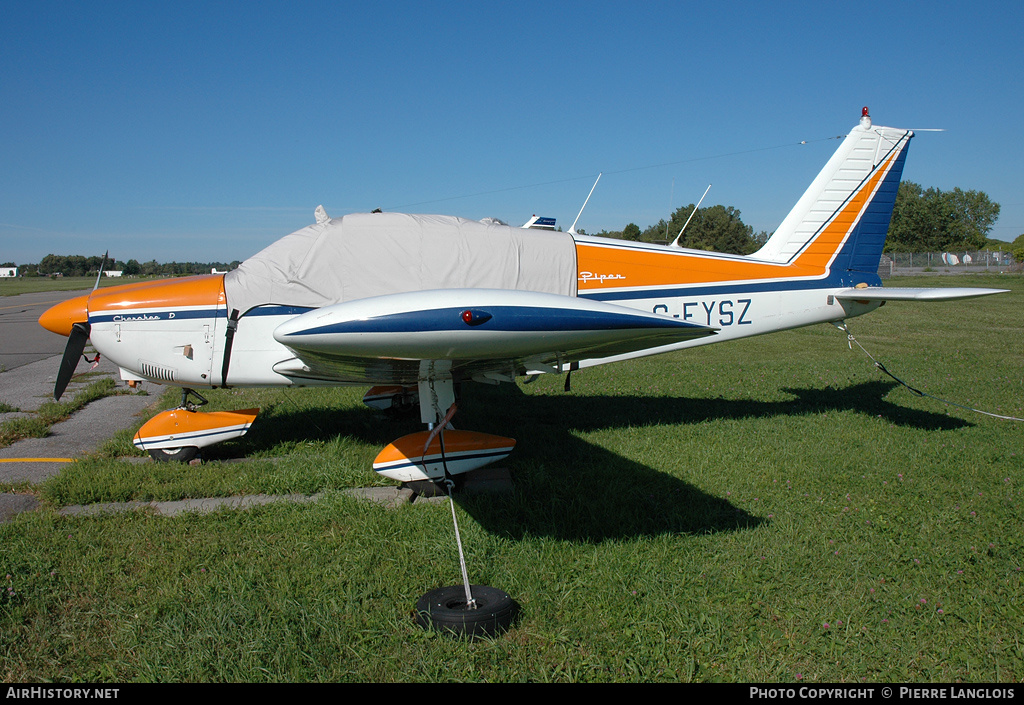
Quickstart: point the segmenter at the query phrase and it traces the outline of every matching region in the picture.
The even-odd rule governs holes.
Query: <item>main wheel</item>
[[[154,460],[161,462],[179,462],[186,463],[198,456],[199,448],[194,446],[182,446],[184,447],[160,449],[149,449],[148,452]]]
[[[411,490],[417,495],[428,498],[448,496],[448,491],[442,478],[436,481],[432,480],[418,480],[403,482],[402,486]],[[455,493],[461,490],[465,483],[465,479],[462,474],[453,476],[454,486],[452,492]]]
[[[454,635],[472,638],[497,635],[510,627],[515,621],[518,611],[518,604],[505,592],[494,587],[475,585],[470,587],[470,591],[476,604],[475,609],[470,609],[467,604],[464,585],[458,585],[439,588],[424,594],[416,604],[416,621],[421,627],[447,631]]]

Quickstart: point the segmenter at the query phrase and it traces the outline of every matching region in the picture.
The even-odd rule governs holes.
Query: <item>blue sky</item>
[[[1009,241],[1024,232],[1024,56],[1019,49],[1024,3],[807,3],[563,2],[89,3],[0,1],[0,261],[36,262],[47,254],[111,254],[122,260],[228,261],[245,258],[280,237],[311,223],[318,203],[334,216],[373,208],[499,218],[517,226],[537,212],[570,226],[599,172],[605,173],[577,226],[591,232],[649,226],[712,187],[704,204],[734,205],[754,229],[773,231],[836,147],[867,105],[876,124],[947,131],[917,133],[903,177],[929,187],[983,190],[1003,207],[992,236]]]

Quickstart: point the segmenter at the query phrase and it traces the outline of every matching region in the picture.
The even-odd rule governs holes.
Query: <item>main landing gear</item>
[[[450,423],[457,409],[452,379],[444,376],[421,381],[418,386],[422,421],[428,424],[428,430],[408,435],[387,446],[375,460],[374,467],[380,473],[408,483],[429,481],[446,490],[449,500],[463,584],[434,589],[421,596],[415,607],[415,620],[421,627],[433,629],[459,637],[472,638],[497,636],[513,624],[518,614],[518,605],[505,591],[488,586],[470,585],[452,493],[455,484],[454,475],[472,470],[507,456],[515,446],[515,440],[484,434],[455,430]]]

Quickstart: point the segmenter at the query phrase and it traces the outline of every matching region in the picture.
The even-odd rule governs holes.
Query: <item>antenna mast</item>
[[[576,234],[575,226],[578,220],[586,206],[601,177],[603,174],[603,172],[598,174],[598,176],[587,197],[577,216],[569,230],[568,233],[572,235]]]
[[[710,183],[707,188],[681,229],[679,233],[675,239],[671,244],[673,246],[678,246],[679,239],[698,208],[706,196],[711,187]]]

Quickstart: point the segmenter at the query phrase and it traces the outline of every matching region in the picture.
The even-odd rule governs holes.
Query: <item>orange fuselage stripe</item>
[[[91,313],[142,308],[148,309],[166,307],[199,306],[224,305],[225,299],[222,275],[217,274],[138,283],[102,289],[94,291],[89,299],[89,309]]]
[[[829,264],[862,214],[877,186],[893,162],[894,157],[872,176],[793,261],[786,263],[773,263],[753,261],[710,253],[703,255],[683,251],[677,252],[636,248],[610,240],[607,246],[587,242],[577,242],[578,286],[580,293],[634,287],[663,286],[696,283],[716,283],[801,277],[806,278],[820,277],[827,274]]]

